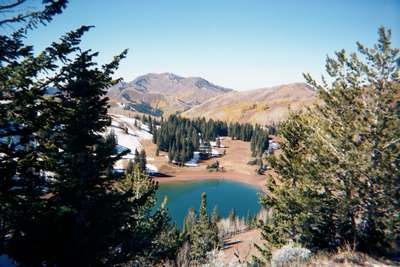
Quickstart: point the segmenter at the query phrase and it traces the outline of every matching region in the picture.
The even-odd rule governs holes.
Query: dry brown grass
[[[207,160],[200,162],[198,167],[181,167],[168,163],[167,152],[160,152],[159,156],[155,156],[156,145],[151,142],[151,140],[146,140],[142,142],[149,159],[148,162],[156,166],[163,175],[167,176],[154,178],[161,183],[165,183],[181,181],[189,181],[203,179],[229,179],[249,184],[257,187],[263,190],[265,186],[266,175],[257,175],[255,170],[258,167],[247,165],[247,162],[251,159],[250,144],[251,143],[242,141],[224,138],[221,143],[227,148],[218,148],[222,153],[225,149],[227,154],[221,157]],[[217,159],[224,168],[224,172],[209,172],[206,168],[207,165],[215,161]]]
[[[293,263],[289,266],[308,267],[391,267],[400,266],[400,262],[397,260],[375,257],[364,253],[356,252],[349,247],[351,246],[347,246],[340,249],[335,253],[320,252],[313,255],[309,261],[305,263]],[[254,244],[261,245],[263,242],[261,238],[260,231],[259,229],[254,229],[232,236],[225,241],[233,244],[224,248],[225,262],[227,264],[238,259],[237,254],[242,262],[250,262],[253,255],[257,257],[261,255],[254,245]]]
[[[264,124],[281,121],[287,118],[289,113],[289,105],[291,110],[298,110],[306,106],[309,106],[315,103],[315,92],[303,83],[295,83],[269,88],[265,88],[254,90],[236,92],[231,92],[214,97],[199,105],[193,107],[182,114],[188,118],[198,117],[202,117],[235,122],[246,122]]]

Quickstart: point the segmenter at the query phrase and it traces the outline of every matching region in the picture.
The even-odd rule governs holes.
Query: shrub
[[[311,256],[311,251],[305,248],[303,248],[299,246],[295,246],[291,244],[288,244],[277,250],[273,251],[271,261],[271,267],[277,267],[296,266],[296,264],[299,264],[307,261]]]

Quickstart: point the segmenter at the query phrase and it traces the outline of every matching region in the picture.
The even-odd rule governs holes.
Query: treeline
[[[142,116],[136,115],[134,116],[135,120],[135,126],[136,128],[140,128],[142,126],[138,124],[141,122],[148,126],[149,132],[152,133],[157,129],[157,125],[160,125],[159,120],[149,115],[142,114]],[[161,120],[163,119],[162,117]]]
[[[183,164],[193,157],[193,152],[199,149],[200,143],[204,146],[209,146],[209,141],[217,140],[220,136],[228,136],[235,140],[252,141],[251,149],[254,156],[258,155],[261,156],[268,148],[268,130],[263,129],[258,125],[254,126],[250,124],[228,123],[222,121],[202,118],[194,119],[193,120],[173,115],[166,120],[156,121],[150,117],[143,116],[142,120],[152,127],[153,139],[153,143],[157,144],[157,150],[168,152],[170,160],[179,164]]]
[[[252,156],[255,157],[261,157],[264,153],[264,152],[268,150],[269,146],[269,138],[268,131],[264,130],[260,126],[256,125],[253,131],[250,142],[251,144],[251,148]]]
[[[250,141],[254,133],[254,126],[248,123],[242,124],[241,124],[237,122],[235,123],[230,123],[228,129],[228,136],[235,140]]]
[[[179,116],[171,116],[166,120],[161,121],[160,127],[153,130],[153,143],[157,144],[157,150],[168,152],[169,160],[171,162],[175,162],[179,164],[183,164],[192,158],[193,158],[193,152],[198,148],[200,139],[199,132],[195,127],[192,121],[188,119],[177,117]]]
[[[259,125],[254,126],[248,123],[244,124],[236,123],[230,123],[228,129],[228,136],[234,140],[251,141],[251,147],[252,157],[257,157],[255,156],[261,157],[265,151],[267,151],[269,147],[269,132],[276,133],[275,126],[266,126],[263,128]]]

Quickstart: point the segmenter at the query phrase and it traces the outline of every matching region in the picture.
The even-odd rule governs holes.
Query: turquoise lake
[[[205,180],[201,181],[181,182],[166,184],[160,184],[157,194],[157,200],[160,203],[166,195],[168,199],[167,207],[172,220],[178,227],[182,226],[184,217],[186,216],[189,208],[193,208],[198,211],[200,204],[202,191],[207,194],[207,209],[210,214],[215,206],[217,206],[221,216],[226,217],[228,216],[232,209],[235,209],[237,215],[241,217],[247,216],[248,212],[254,215],[258,212],[260,208],[258,194],[259,190],[254,187],[238,182],[226,180]]]

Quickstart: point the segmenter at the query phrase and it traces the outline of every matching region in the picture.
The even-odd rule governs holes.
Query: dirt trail
[[[225,240],[226,245],[224,251],[225,256],[224,260],[227,265],[232,262],[237,262],[238,260],[242,263],[251,261],[253,255],[256,256],[260,256],[260,253],[254,245],[254,244],[261,245],[262,243],[261,237],[259,229],[254,229],[235,235],[230,238]]]

